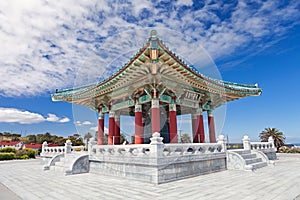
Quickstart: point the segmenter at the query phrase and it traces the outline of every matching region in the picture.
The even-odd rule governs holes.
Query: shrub
[[[26,152],[26,156],[27,154],[29,158],[35,158],[36,152],[35,150],[26,148],[25,150]]]
[[[300,153],[300,148],[293,148],[289,150],[288,153]]]
[[[18,150],[16,153],[16,157],[19,158],[17,157],[21,157],[21,156],[26,154],[26,151],[24,150]]]
[[[21,157],[24,155],[26,155],[30,158],[35,158],[36,151],[35,150],[26,148],[27,149],[20,150],[19,149],[16,153],[17,158],[21,158],[22,159]]]
[[[295,147],[289,148],[285,146],[283,146],[279,148],[279,152],[288,153],[300,153],[300,148],[299,147]]]
[[[0,153],[0,160],[10,160],[15,159],[15,154],[11,152],[7,153]]]
[[[77,147],[79,148],[74,148],[73,150],[77,152],[80,152],[81,150],[81,148]]]
[[[0,148],[0,152],[10,153],[13,152],[11,153],[16,153],[16,149],[11,147],[6,147],[1,149]]]
[[[20,156],[20,159],[29,159],[29,156],[27,155],[24,155]]]

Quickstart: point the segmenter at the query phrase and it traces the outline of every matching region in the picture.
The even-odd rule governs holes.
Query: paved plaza
[[[121,178],[87,173],[85,174],[65,176],[60,172],[42,170],[42,159],[8,161],[0,162],[0,199],[26,199],[30,200],[39,199],[130,199],[217,199],[227,199],[248,200],[257,199],[300,200],[300,154],[278,154],[279,159],[275,162],[275,166],[270,166],[259,169],[253,172],[239,171],[225,171],[167,183],[159,185],[155,185],[147,183]]]

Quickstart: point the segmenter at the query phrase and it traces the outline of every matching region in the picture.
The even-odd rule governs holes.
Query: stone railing
[[[152,134],[151,144],[121,145],[97,145],[96,141],[90,139],[89,146],[89,152],[90,172],[92,173],[109,174],[119,176],[132,178],[149,182],[156,184],[198,175],[203,174],[226,170],[226,146],[224,136],[219,136],[218,143],[201,143],[179,144],[164,144],[162,141],[163,139],[158,132]]]
[[[276,160],[277,158],[276,153],[277,149],[274,144],[274,139],[271,137],[268,138],[268,142],[251,142],[249,137],[245,135],[243,138],[243,145],[245,150],[260,151],[267,155],[267,157],[271,160]]]
[[[272,149],[274,148],[272,143],[266,142],[251,142],[251,150],[256,150],[254,149],[258,150],[267,149]]]
[[[225,140],[224,136],[219,136],[218,143],[200,143],[178,144],[165,144],[162,142],[162,138],[159,133],[154,133],[152,138],[150,138],[151,142],[150,144],[145,144],[123,145],[97,145],[96,141],[91,140],[89,144],[89,154],[91,159],[111,159],[114,157],[118,158],[121,157],[133,157],[131,158],[138,157],[142,158],[145,157],[165,157],[181,155],[204,155],[217,153],[221,153],[226,151],[226,147]],[[105,155],[109,155],[111,157],[106,157]]]
[[[46,141],[42,143],[42,149],[41,156],[44,157],[52,157],[56,155],[68,153],[75,153],[81,152],[81,153],[85,151],[85,147],[83,146],[72,146],[72,144],[70,140],[67,140],[65,144],[65,146],[62,146],[48,147],[48,145]]]
[[[244,136],[243,139],[243,143],[245,151],[246,150],[261,150],[266,149],[275,150],[276,152],[276,148],[274,144],[274,139],[271,137],[269,137],[268,142],[251,142],[249,137],[248,136]]]
[[[64,146],[60,146],[50,147],[47,146],[47,147],[42,148],[42,154],[56,154],[63,153],[65,152],[65,148]]]

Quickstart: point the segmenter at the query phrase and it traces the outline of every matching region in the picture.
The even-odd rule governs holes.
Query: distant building
[[[24,144],[23,149],[27,148],[32,149],[37,151],[42,149],[42,144],[31,143],[29,144]],[[53,147],[58,146],[58,144],[54,144],[50,143],[49,142],[48,147]]]
[[[21,141],[4,141],[0,142],[0,147],[1,149],[6,147],[10,147],[13,148],[18,149],[22,148],[23,144],[23,142]]]
[[[42,148],[42,144],[31,143],[29,144],[24,144],[23,149],[27,148],[32,149],[37,151]]]

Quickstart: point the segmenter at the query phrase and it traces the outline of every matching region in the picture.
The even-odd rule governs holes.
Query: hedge
[[[5,153],[1,152],[0,155],[0,160],[11,160],[16,158],[15,154],[11,152],[9,153]]]
[[[11,153],[9,152],[16,153],[16,149],[11,147],[6,147],[1,149],[0,148],[0,152]]]

